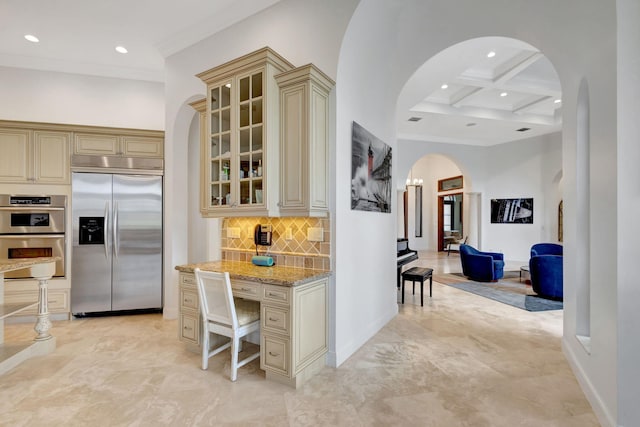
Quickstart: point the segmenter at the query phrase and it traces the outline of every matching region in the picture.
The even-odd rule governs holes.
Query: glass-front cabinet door
[[[232,181],[233,171],[231,167],[232,161],[231,132],[232,111],[231,104],[232,82],[230,81],[221,85],[210,88],[210,145],[209,149],[210,169],[209,185],[210,189],[210,207],[230,205],[232,196]]]
[[[202,113],[206,119],[204,123],[207,129],[202,129],[201,148],[202,159],[201,184],[203,188],[201,196],[201,211],[204,216],[212,217],[229,216],[267,216],[272,213],[277,213],[278,184],[279,106],[279,90],[274,75],[293,69],[292,65],[268,47],[253,52],[196,75],[207,84],[206,113]]]
[[[239,78],[238,105],[238,126],[239,142],[237,170],[239,171],[239,194],[238,205],[263,205],[263,138],[264,134],[263,93],[263,72],[259,71]]]

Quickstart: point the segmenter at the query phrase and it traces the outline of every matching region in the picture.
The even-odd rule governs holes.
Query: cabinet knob
[[[273,357],[278,357],[279,355],[279,353],[274,353],[270,351],[269,350],[269,355]]]
[[[279,320],[280,319],[269,317],[269,321],[274,322]]]

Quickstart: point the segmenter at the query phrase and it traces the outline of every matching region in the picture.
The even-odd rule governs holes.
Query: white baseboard
[[[379,317],[377,321],[369,326],[358,338],[361,338],[357,341],[351,340],[335,352],[330,354],[327,361],[330,366],[338,367],[354,354],[362,346],[390,321],[398,314],[397,304],[394,304],[383,316]],[[339,353],[340,358],[336,357]]]
[[[607,409],[607,408],[580,364],[572,347],[566,343],[565,338],[562,339],[562,348],[566,358],[575,376],[601,425],[605,427],[616,427],[617,425],[614,417]]]

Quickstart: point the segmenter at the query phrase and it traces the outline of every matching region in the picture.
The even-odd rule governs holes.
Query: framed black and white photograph
[[[371,211],[389,213],[391,212],[391,192],[392,188],[391,173],[391,147],[376,137],[354,121],[352,129],[352,170],[351,193],[351,210]]]
[[[533,224],[533,198],[516,198],[512,199],[491,199],[491,223],[508,223],[529,224]]]

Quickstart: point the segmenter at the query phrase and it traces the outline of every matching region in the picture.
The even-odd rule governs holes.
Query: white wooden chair
[[[197,284],[203,323],[202,364],[202,369],[206,370],[208,366],[208,359],[231,346],[231,381],[235,381],[237,377],[237,369],[259,357],[260,352],[251,355],[238,362],[238,354],[241,350],[240,339],[253,332],[260,330],[260,302],[241,299],[234,301],[230,280],[228,272],[223,273],[203,271],[195,268],[195,273]],[[214,349],[210,349],[210,333],[212,333],[229,337],[230,341]]]

